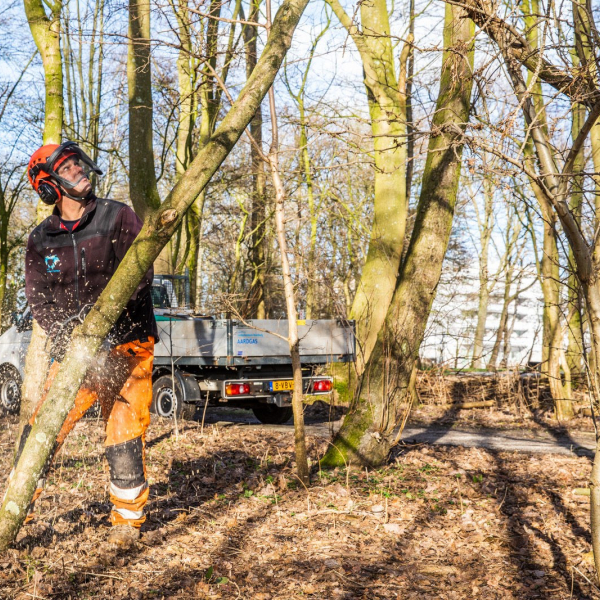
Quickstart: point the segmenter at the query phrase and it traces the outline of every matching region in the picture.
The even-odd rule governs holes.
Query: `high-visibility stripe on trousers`
[[[111,519],[113,524],[127,523],[138,528],[145,520],[144,509],[149,493],[146,475],[145,458],[145,434],[150,421],[150,407],[152,399],[152,377],[154,340],[151,336],[147,341],[136,341],[120,345],[111,350],[105,361],[99,361],[90,368],[75,400],[75,404],[69,413],[57,437],[54,457],[70,431],[93,404],[99,402],[106,428],[105,451],[110,470],[110,497],[113,504]],[[40,401],[33,413],[28,426],[23,431],[20,448],[24,448],[24,443],[59,369],[59,363],[52,362]],[[15,464],[20,456],[18,451]],[[40,490],[35,492],[38,498]]]

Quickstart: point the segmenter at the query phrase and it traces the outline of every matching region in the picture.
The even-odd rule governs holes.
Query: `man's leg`
[[[113,526],[124,525],[135,530],[135,537],[139,537],[139,528],[145,520],[144,507],[148,499],[149,491],[146,476],[144,449],[146,431],[150,421],[150,408],[152,397],[152,373],[154,342],[151,337],[149,341],[128,343],[116,347],[112,352],[111,361],[121,373],[117,375],[118,380],[124,371],[128,376],[118,395],[106,398],[101,391],[100,399],[105,411],[107,401],[112,403],[106,429],[105,450],[111,473],[110,495],[113,506],[111,517]]]
[[[56,455],[62,446],[68,434],[98,398],[96,392],[86,387],[84,382],[84,386],[79,391],[73,407],[69,413],[57,437],[54,448],[46,464],[38,481],[38,486],[34,494],[25,523],[30,522],[35,516],[33,510],[35,501],[38,499],[42,492],[45,484],[45,478]],[[23,430],[14,462],[13,472],[17,465],[30,432],[40,409],[46,399],[49,390],[61,364],[55,361],[51,365],[42,393],[40,400],[34,410],[28,423]],[[10,477],[12,477],[12,471]]]

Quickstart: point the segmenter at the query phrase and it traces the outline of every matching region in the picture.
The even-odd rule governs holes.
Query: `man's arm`
[[[115,227],[112,241],[115,253],[119,264],[141,230],[142,226],[142,222],[131,208],[124,206],[119,213],[115,221]],[[131,299],[133,301],[137,300],[139,293],[151,287],[154,275],[153,268],[150,268],[133,295]]]
[[[31,235],[27,245],[25,263],[26,297],[34,318],[40,325],[45,332],[48,333],[55,320],[52,316],[55,309],[55,302],[48,281],[46,270],[46,265],[43,257],[36,251]]]

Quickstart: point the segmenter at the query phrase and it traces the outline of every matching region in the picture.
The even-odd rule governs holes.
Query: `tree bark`
[[[547,377],[551,395],[553,399],[557,418],[562,420],[574,417],[571,397],[571,387],[570,378],[562,377],[561,366],[563,362],[563,332],[560,307],[560,266],[557,225],[557,217],[543,190],[537,182],[531,182],[544,221],[543,232],[543,250],[541,262],[541,282],[544,301],[543,312],[542,356],[542,374]],[[535,119],[526,123],[526,138],[530,135],[530,128],[540,129],[540,134],[547,139],[548,133],[546,110],[540,81],[533,79],[534,73],[529,71],[527,80],[528,88],[532,90],[532,103],[535,108]],[[526,0],[521,6],[526,28],[525,37],[532,48],[539,49],[540,44],[538,26],[539,4],[538,0]],[[535,173],[534,158],[535,144],[527,139],[524,151],[525,157]]]
[[[447,3],[444,30],[444,50],[439,93],[434,116],[415,223],[407,253],[399,273],[398,282],[382,328],[349,412],[332,444],[322,460],[322,466],[327,468],[349,464],[376,465],[384,462],[395,442],[395,432],[409,388],[411,376],[441,273],[442,265],[450,235],[459,181],[464,132],[469,118],[474,56],[473,44],[474,27],[461,8]]]
[[[576,268],[572,249],[569,249],[569,272],[567,284],[567,340],[566,361],[568,365],[572,382],[581,382],[584,359],[583,346],[584,342],[583,333],[583,322],[582,318],[583,308],[581,289],[576,274]],[[570,204],[570,208],[580,224],[583,199],[584,173],[586,160],[584,154],[580,153],[573,164],[573,173]],[[571,137],[574,141],[579,134],[582,126],[585,121],[586,111],[584,106],[576,103],[571,110]],[[582,28],[575,26],[576,36],[580,49],[579,53],[575,48],[571,53],[574,71],[582,67],[581,55],[584,59],[584,67],[587,60],[587,53],[580,35],[576,35]],[[575,14],[578,14],[576,1],[573,5]]]
[[[296,300],[288,254],[288,248],[285,230],[285,189],[280,174],[278,156],[279,149],[278,138],[278,130],[274,91],[272,87],[269,91],[269,99],[271,118],[272,140],[271,149],[268,157],[274,188],[276,193],[275,220],[277,239],[280,250],[288,326],[288,342],[292,365],[294,387],[292,395],[296,465],[299,480],[307,487],[310,483],[310,476],[307,455],[304,423],[302,367],[301,363],[296,305]],[[270,27],[270,0],[266,0],[267,10],[267,22]]]
[[[150,39],[150,0],[129,0],[129,35],[127,71],[129,94],[129,187],[130,197],[134,210],[142,220],[149,210],[157,210],[160,206],[154,163],[153,138],[153,106],[151,80]]]
[[[62,140],[64,113],[63,88],[63,72],[60,39],[60,32],[62,1],[55,2],[50,18],[46,14],[42,0],[24,0],[24,8],[32,35],[43,61],[45,84],[45,96],[43,144],[55,143],[60,144]],[[28,420],[41,394],[46,377],[49,358],[45,350],[46,334],[34,320],[32,335],[25,362],[24,373],[24,380],[21,393],[20,419],[18,441],[21,431]],[[51,207],[39,201],[37,208],[37,222],[41,223],[53,211]]]
[[[407,215],[406,166],[407,153],[406,134],[406,95],[400,92],[395,71],[388,13],[385,0],[376,0],[360,3],[360,9],[362,30],[358,29],[337,0],[327,0],[338,19],[353,39],[361,56],[364,74],[364,82],[368,98],[374,147],[375,177],[375,193],[373,209],[373,222],[367,255],[353,303],[350,318],[357,321],[357,351],[356,368],[359,375],[363,371],[384,321],[394,290],[403,249]]]
[[[488,261],[489,246],[493,227],[493,192],[491,182],[488,175],[484,175],[483,187],[484,193],[484,212],[483,219],[479,218],[479,211],[478,214],[478,222],[480,233],[480,242],[481,246],[479,256],[479,291],[477,321],[474,339],[473,351],[471,367],[478,369],[482,368],[484,364],[483,350],[484,344],[485,328],[487,317],[490,292],[490,287]]]
[[[178,91],[178,121],[175,152],[175,164],[176,178],[180,177],[185,171],[193,158],[193,134],[197,115],[196,100],[196,84],[197,76],[193,52],[188,5],[188,0],[169,0],[177,25],[176,34],[179,41],[179,49],[176,63]],[[155,270],[162,274],[181,275],[187,265],[190,271],[189,281],[190,285],[190,304],[196,309],[196,279],[195,260],[197,252],[199,226],[192,206],[188,212],[184,221],[173,238],[156,261]]]
[[[43,143],[61,143],[62,135],[64,108],[63,95],[63,76],[60,40],[60,16],[63,4],[61,0],[54,3],[50,18],[46,14],[42,0],[24,0],[24,8],[32,35],[43,62],[45,82],[45,113]]]
[[[71,345],[31,431],[0,510],[0,551],[6,549],[13,541],[24,519],[40,475],[53,447],[57,435],[70,409],[87,370],[103,340],[129,300],[145,274],[178,226],[185,212],[202,191],[242,134],[271,85],[291,42],[293,33],[308,0],[284,0],[278,11],[263,53],[251,77],[217,130],[205,147],[201,150],[160,207],[156,210],[148,209],[142,230],[83,324],[74,333]]]
[[[261,155],[263,140],[263,120],[262,109],[259,105],[250,125],[250,132],[254,141],[250,149],[252,177],[252,202],[250,222],[251,230],[251,245],[250,258],[252,266],[252,280],[246,301],[246,307],[245,311],[249,316],[259,319],[265,319],[267,315],[266,304],[266,247],[268,242],[266,224],[266,210],[267,206],[265,164]],[[246,24],[243,29],[246,59],[246,74],[249,78],[256,66],[257,56],[258,28],[254,25]],[[252,24],[258,21],[261,0],[251,0],[248,19]]]

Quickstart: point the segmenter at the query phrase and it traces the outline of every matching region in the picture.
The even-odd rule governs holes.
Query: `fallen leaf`
[[[405,528],[396,523],[388,523],[383,525],[383,529],[388,533],[399,535],[404,533],[405,532]]]

